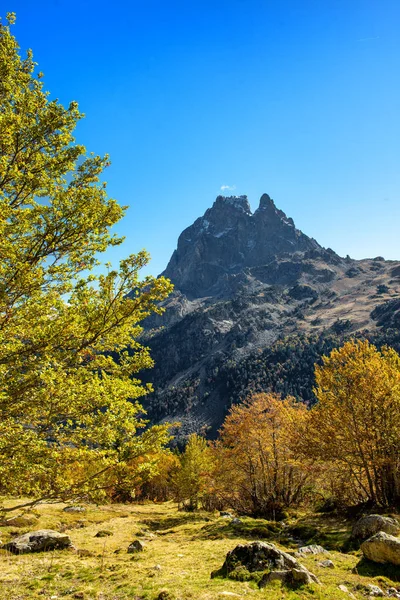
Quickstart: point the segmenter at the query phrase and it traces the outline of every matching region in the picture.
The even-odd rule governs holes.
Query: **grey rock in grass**
[[[380,531],[365,541],[361,545],[361,550],[363,553],[364,557],[374,562],[381,563],[388,563],[396,565],[400,565],[400,538],[395,537],[384,532]]]
[[[227,554],[225,561],[221,568],[211,574],[212,578],[219,576],[228,577],[241,566],[250,573],[257,572],[265,572],[259,584],[262,588],[272,579],[280,578],[287,583],[298,585],[306,583],[320,583],[315,575],[311,573],[293,557],[287,553],[279,549],[273,544],[261,542],[253,542],[249,544],[240,544]]]
[[[64,512],[71,513],[79,513],[86,512],[86,508],[85,507],[72,505],[73,506],[66,506],[63,510]]]
[[[295,555],[297,556],[306,555],[329,554],[328,551],[321,546],[319,545],[314,544],[305,546],[299,548]]]
[[[141,552],[144,550],[145,546],[145,544],[139,540],[134,540],[129,546],[127,551],[129,552],[127,553],[136,553]]]
[[[384,591],[378,586],[371,584],[366,584],[365,588],[370,597],[385,597],[386,595]]]
[[[52,530],[39,530],[37,531],[29,532],[10,541],[2,546],[2,548],[12,553],[18,554],[55,550],[68,548],[72,548],[72,542],[68,535]]]
[[[324,560],[320,562],[319,561],[318,565],[324,568],[329,568],[334,569],[335,567],[334,562],[333,564],[332,560]]]
[[[396,519],[375,514],[371,514],[363,517],[359,519],[352,529],[351,539],[363,541],[381,531],[391,535],[397,535],[400,530],[400,524]]]
[[[338,587],[338,589],[345,593],[349,595],[350,598],[355,598],[355,595],[348,589],[346,585],[342,584],[341,583]]]

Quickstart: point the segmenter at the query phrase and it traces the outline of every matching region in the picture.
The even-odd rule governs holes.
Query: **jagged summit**
[[[293,220],[275,206],[274,202],[268,194],[262,194],[258,209],[252,214],[247,196],[218,196],[212,206],[179,236],[177,248],[173,254],[163,275],[168,276],[179,290],[191,297],[201,297],[209,294],[215,295],[220,280],[226,282],[226,276],[240,272],[244,269],[264,265],[277,256],[322,249],[317,242],[296,229]]]
[[[251,209],[246,195],[236,196],[225,196],[219,195],[215,201],[214,206],[219,205],[227,205],[238,209],[243,211],[247,214],[251,215]]]

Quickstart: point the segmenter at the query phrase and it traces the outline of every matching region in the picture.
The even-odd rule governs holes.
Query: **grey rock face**
[[[252,215],[246,195],[229,197],[218,196],[212,207],[205,212],[204,216],[198,219],[179,236],[177,248],[163,274],[171,279],[178,289],[189,297],[201,297],[214,293],[217,287],[222,288],[225,276],[240,272],[246,267],[254,267],[266,264],[276,255],[322,249],[317,242],[296,229],[292,220],[276,207],[273,200],[266,193],[261,197],[259,208]]]
[[[374,562],[381,563],[388,563],[396,565],[400,565],[400,539],[391,535],[381,532],[379,532],[361,544],[361,549],[365,557],[366,558]]]
[[[352,529],[351,538],[355,540],[365,540],[368,538],[381,531],[391,535],[396,535],[400,530],[400,524],[396,519],[375,514],[362,517],[359,519]]]
[[[3,545],[2,548],[12,553],[17,554],[63,549],[71,547],[72,543],[68,535],[57,532],[53,530],[39,530],[24,534]]]

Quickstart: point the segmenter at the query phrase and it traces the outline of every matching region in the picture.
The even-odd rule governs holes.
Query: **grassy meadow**
[[[84,513],[69,513],[62,511],[65,505],[59,504],[40,506],[21,519],[0,528],[2,543],[29,530],[49,528],[69,534],[75,549],[16,556],[0,549],[0,598],[10,600],[40,599],[123,600],[128,599],[145,600],[210,600],[227,598],[282,599],[331,599],[350,598],[349,594],[337,588],[342,584],[357,598],[365,598],[365,585],[371,583],[386,589],[392,586],[399,587],[400,574],[392,568],[364,563],[359,551],[344,553],[340,551],[347,540],[351,522],[324,515],[293,513],[283,527],[260,519],[243,518],[241,524],[235,525],[217,513],[181,513],[173,503],[149,504],[87,506]],[[296,550],[296,535],[308,543],[315,542],[330,550],[329,557],[322,555],[306,557],[300,561],[321,580],[322,584],[291,590],[277,582],[260,591],[253,581],[235,581],[220,578],[210,579],[210,573],[221,566],[227,552],[238,544],[260,539],[273,542],[283,549],[290,551]],[[134,539],[140,539],[145,545],[144,551],[136,554],[127,554],[127,547]],[[317,564],[325,558],[329,558],[335,563],[335,569],[323,568]],[[106,532],[103,537],[95,537],[99,531]]]

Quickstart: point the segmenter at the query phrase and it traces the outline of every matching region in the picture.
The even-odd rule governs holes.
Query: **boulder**
[[[139,540],[134,540],[129,546],[127,551],[129,552],[127,553],[134,553],[141,552],[144,550],[145,546],[145,544]]]
[[[361,549],[365,558],[378,563],[388,563],[396,565],[400,565],[400,539],[381,531],[380,532],[372,536],[361,544]]]
[[[400,524],[396,519],[375,514],[365,516],[359,519],[352,529],[351,539],[363,541],[381,531],[391,535],[397,535],[400,530]]]
[[[259,583],[260,587],[264,587],[268,582],[274,579],[279,579],[287,583],[297,585],[301,585],[305,583],[319,583],[317,577],[311,573],[293,557],[287,553],[279,549],[273,544],[262,542],[253,542],[249,544],[240,544],[227,554],[225,561],[221,568],[211,574],[212,578],[218,576],[229,577],[239,569],[246,569],[249,573],[258,572],[266,572]]]
[[[10,541],[2,546],[2,548],[12,553],[17,554],[63,549],[72,547],[72,543],[68,535],[57,532],[53,530],[39,530],[37,531],[29,532]]]
[[[378,586],[371,584],[367,584],[365,587],[366,591],[369,595],[371,597],[385,597],[386,595],[384,591]]]

